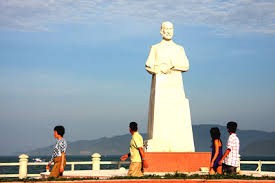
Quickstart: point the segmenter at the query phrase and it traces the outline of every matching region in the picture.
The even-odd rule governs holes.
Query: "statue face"
[[[163,39],[167,40],[171,40],[173,36],[174,31],[173,26],[173,24],[169,22],[164,22],[162,25],[161,30],[160,32],[163,38]]]

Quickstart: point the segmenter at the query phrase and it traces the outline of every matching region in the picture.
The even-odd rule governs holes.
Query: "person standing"
[[[132,138],[130,142],[130,152],[120,157],[121,161],[125,161],[128,158],[130,158],[131,162],[129,167],[128,176],[134,176],[138,177],[143,176],[143,168],[145,168],[148,166],[146,161],[145,158],[145,154],[143,148],[143,139],[141,135],[139,134],[138,129],[138,124],[135,122],[131,122],[129,125],[129,132],[131,133],[132,137]]]
[[[52,157],[47,166],[46,167],[47,170],[49,170],[52,162],[54,162],[54,165],[52,169],[51,170],[49,177],[53,177],[58,178],[56,177],[62,176],[65,168],[66,162],[66,155],[67,143],[65,139],[63,136],[65,133],[65,128],[62,126],[55,126],[54,131],[54,136],[57,140],[57,142],[55,146],[54,147]]]
[[[209,173],[212,174],[219,173],[217,174],[222,174],[222,167],[223,166],[219,165],[219,161],[220,161],[223,155],[222,152],[222,142],[220,138],[220,132],[219,128],[215,127],[214,127],[210,129],[210,133],[212,140],[212,144],[211,146],[212,150]]]
[[[237,123],[233,121],[231,121],[227,123],[227,129],[230,135],[227,142],[227,148],[222,158],[219,162],[219,165],[222,165],[223,169],[223,172],[229,174],[236,174],[237,167],[239,166],[239,151],[240,143],[239,138],[238,138],[236,133],[237,127]]]

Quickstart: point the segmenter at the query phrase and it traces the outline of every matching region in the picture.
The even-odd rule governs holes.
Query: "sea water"
[[[266,156],[246,156],[248,157],[242,156],[241,159],[243,161],[274,161],[275,163],[275,155],[274,157]],[[18,166],[0,166],[0,174],[18,174],[19,168]],[[84,156],[68,155],[67,158],[67,162],[74,162],[91,161],[91,156]],[[46,165],[31,165],[33,166],[28,166],[28,173],[31,174],[38,174],[46,171],[45,166]],[[16,156],[0,156],[0,163],[14,163],[19,161],[18,157]],[[112,155],[110,156],[103,156],[101,157],[101,161],[114,161],[119,162],[120,160],[120,156],[116,156]],[[254,165],[245,164],[241,164],[241,170],[252,170],[252,171],[256,170],[257,166],[258,165],[252,164]],[[92,164],[88,164],[90,165],[75,165],[74,169],[77,170],[92,170]],[[275,164],[271,165],[262,165],[262,171],[270,171],[275,172]],[[117,169],[118,167],[117,163],[112,165],[101,165],[101,169]],[[51,157],[49,156],[41,156],[40,159],[45,162],[49,161]],[[71,165],[67,165],[65,169],[66,170],[71,170]],[[29,162],[33,162],[33,159],[38,157],[29,157]],[[123,165],[123,167],[128,168],[128,165]]]

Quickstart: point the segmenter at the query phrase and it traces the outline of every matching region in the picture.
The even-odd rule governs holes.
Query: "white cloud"
[[[199,26],[204,25],[218,31],[233,32],[254,32],[275,34],[275,2],[272,0],[233,0],[229,1],[215,0],[192,0],[178,0],[170,1],[164,0],[142,1],[115,0],[111,1],[107,0],[46,0],[42,1],[32,0],[0,0],[0,27],[3,29],[10,29],[30,31],[40,31],[51,30],[53,25],[77,23],[92,25],[101,22],[111,23],[123,21],[128,21],[129,24],[138,23],[149,24],[155,22],[159,23],[164,20],[172,20],[177,22],[177,24]]]

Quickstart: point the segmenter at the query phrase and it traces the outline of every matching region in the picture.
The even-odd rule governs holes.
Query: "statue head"
[[[167,21],[166,21],[162,23],[160,33],[162,35],[163,39],[167,40],[171,40],[173,36],[174,31],[173,24],[171,22]]]

